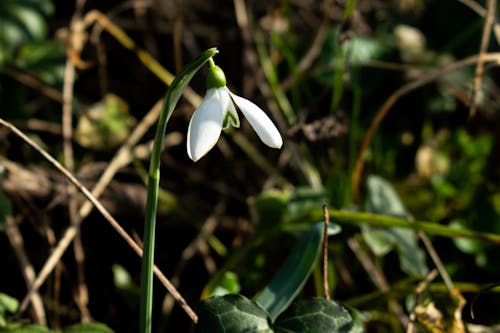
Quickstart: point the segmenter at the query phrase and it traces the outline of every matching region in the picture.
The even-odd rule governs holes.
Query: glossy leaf
[[[240,295],[236,295],[232,294],[219,297],[210,298],[202,302],[199,306],[197,310],[199,318],[196,330],[197,333],[212,333],[216,332],[239,333],[272,333],[270,320],[267,313],[255,303],[248,299]]]
[[[319,298],[303,300],[294,303],[282,314],[277,319],[275,325],[275,333],[344,333],[353,332],[354,324],[352,319],[348,311],[333,301]]]

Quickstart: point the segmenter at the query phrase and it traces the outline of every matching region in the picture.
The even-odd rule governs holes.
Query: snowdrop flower
[[[265,112],[256,105],[248,100],[232,93],[226,86],[226,80],[225,75],[221,68],[215,65],[211,58],[207,78],[207,92],[200,106],[194,113],[189,124],[187,138],[187,152],[189,157],[195,162],[205,155],[208,151],[214,147],[217,142],[222,130],[227,128],[231,125],[238,128],[240,124],[238,114],[235,107],[236,105],[249,122],[261,140],[270,147],[275,148],[281,148],[283,142],[280,133]]]

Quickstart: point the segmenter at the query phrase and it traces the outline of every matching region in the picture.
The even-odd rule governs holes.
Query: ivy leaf
[[[197,311],[199,318],[196,330],[197,333],[212,333],[217,332],[240,333],[273,333],[270,325],[270,319],[267,313],[255,303],[241,295],[232,294],[219,297],[212,297],[200,303]]]
[[[294,303],[282,314],[278,318],[275,324],[275,333],[344,333],[353,332],[354,325],[353,320],[347,310],[333,301],[319,298],[303,300]]]
[[[429,271],[425,261],[425,254],[418,245],[417,237],[413,231],[399,228],[384,228],[384,229],[367,226],[362,226],[362,233],[363,238],[374,253],[379,256],[383,256],[395,247],[398,250],[401,269],[411,275],[424,275]],[[393,187],[387,181],[380,177],[371,175],[368,179],[368,194],[367,211],[374,213],[411,219],[411,215],[406,210]]]

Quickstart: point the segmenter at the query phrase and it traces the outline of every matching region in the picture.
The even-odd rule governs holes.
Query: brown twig
[[[372,281],[377,287],[381,292],[388,293],[390,289],[389,285],[382,271],[377,268],[370,256],[360,243],[355,237],[348,238],[348,245],[358,259]],[[389,298],[388,303],[391,310],[396,314],[404,328],[408,326],[409,320],[402,307],[402,306],[391,298]]]
[[[470,105],[469,118],[475,117],[477,110],[476,96],[480,89],[484,72],[484,55],[487,51],[488,45],[491,35],[492,28],[494,21],[497,0],[488,0],[487,5],[487,12],[479,51],[475,73],[474,84],[472,93],[470,99]]]
[[[80,58],[83,43],[73,43],[81,32],[83,26],[81,21],[83,9],[86,0],[76,0],[76,8],[70,23],[70,33],[66,47],[67,58],[65,67],[63,88],[62,123],[63,145],[63,154],[65,167],[72,173],[74,170],[74,157],[72,144],[73,134],[72,114],[73,106],[73,96],[75,76],[76,72],[73,54]],[[85,280],[84,264],[85,260],[85,254],[83,248],[78,220],[78,208],[76,198],[76,192],[74,187],[68,184],[67,188],[69,215],[71,224],[76,226],[77,230],[73,244],[74,254],[77,270],[77,288],[75,291],[75,299],[79,309],[80,309],[82,322],[87,323],[91,321],[91,316],[88,307],[88,289]]]
[[[352,175],[351,183],[354,202],[359,202],[360,198],[359,187],[364,165],[364,156],[369,146],[378,127],[389,111],[399,99],[410,92],[434,81],[446,74],[473,64],[477,62],[479,56],[475,55],[456,62],[445,67],[433,71],[415,80],[404,85],[393,93],[378,110],[369,127],[364,137],[358,153],[354,171]],[[500,62],[500,53],[487,53],[483,55],[483,61],[486,62],[493,61]]]
[[[39,153],[47,160],[72,183],[76,186],[79,191],[95,206],[102,215],[137,254],[142,257],[142,249],[137,244],[92,194],[86,187],[55,159],[32,140],[10,123],[0,118],[0,125],[7,128]],[[197,316],[177,290],[163,274],[156,265],[154,267],[154,272],[159,279],[169,292],[173,294],[176,299],[194,322],[197,322]],[[21,304],[18,311],[18,315],[26,310],[33,294],[41,285],[44,281],[40,277],[46,276],[47,272],[50,272],[58,261],[53,262],[48,260],[44,265],[39,274]],[[65,235],[59,243],[60,248],[56,248],[53,252],[60,251],[57,255],[59,259],[62,254],[74,237],[76,232],[75,228],[68,228],[64,234],[70,234],[70,237]],[[66,240],[66,244],[61,245],[63,239]]]
[[[287,78],[281,83],[281,89],[286,92],[303,74],[309,70],[315,59],[321,54],[321,50],[324,42],[326,38],[328,30],[330,26],[329,24],[330,20],[328,15],[326,15],[313,41],[306,54],[302,58],[298,64],[296,70]]]
[[[329,226],[330,218],[327,205],[325,203],[323,206],[324,223],[323,244],[323,287],[326,300],[330,300],[330,295],[328,279],[328,230]]]
[[[30,287],[35,279],[35,271],[25,251],[23,238],[15,220],[12,216],[7,216],[6,221],[5,232],[9,241],[20,264],[23,277],[28,288]],[[43,326],[47,324],[46,316],[42,300],[38,292],[35,292],[32,299],[34,318],[36,323]]]
[[[445,268],[437,252],[428,237],[426,233],[420,230],[417,234],[424,244],[425,247],[430,256],[434,263],[445,284],[449,291],[453,290],[454,288],[453,282],[450,277]]]

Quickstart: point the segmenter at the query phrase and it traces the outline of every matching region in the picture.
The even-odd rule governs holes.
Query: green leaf
[[[224,273],[224,275],[220,284],[215,287],[210,296],[221,296],[229,294],[235,294],[239,293],[241,289],[238,277],[234,272],[228,271]]]
[[[129,107],[126,101],[119,97],[113,94],[106,94],[100,102],[94,104],[84,113],[80,117],[75,133],[75,138],[79,144],[86,148],[101,150],[113,149],[123,143],[128,137],[132,128],[136,122],[135,118],[130,115],[129,111]]]
[[[104,324],[100,323],[89,323],[87,324],[78,324],[67,327],[63,330],[63,333],[114,333],[114,331]]]
[[[344,11],[344,18],[346,21],[349,17],[350,18],[356,7],[356,0],[347,0]]]
[[[14,323],[10,324],[10,323],[4,328],[0,328],[0,333],[59,333],[58,331],[54,331],[44,326],[37,325],[33,325],[21,326],[22,325],[18,323]]]
[[[286,309],[303,287],[312,270],[315,263],[320,253],[323,236],[324,223],[320,222],[313,225],[302,237],[271,282],[255,297],[256,302],[268,312],[273,321],[277,318],[280,313]]]
[[[425,255],[418,245],[417,237],[413,231],[399,228],[378,228],[362,225],[362,234],[363,238],[370,248],[376,255],[381,256],[385,255],[395,247],[398,249],[400,262],[402,270],[411,275],[425,275],[428,271],[425,259]],[[406,210],[392,186],[382,178],[377,176],[368,176],[368,194],[367,211],[383,215],[412,219]]]
[[[290,198],[290,193],[288,192],[272,189],[259,194],[253,201],[251,206],[252,208],[258,224],[258,228],[263,229],[271,228],[282,221],[285,212]]]
[[[321,190],[316,189],[309,187],[300,187],[296,188],[289,200],[285,218],[288,219],[292,219],[296,217],[304,214],[316,209],[320,208],[327,200],[326,194]]]
[[[53,3],[49,0],[2,0],[0,3],[0,65],[9,62],[13,59],[16,48],[28,42],[40,41],[46,37],[48,28],[45,17],[53,13]]]
[[[63,43],[56,41],[49,41],[45,40],[43,41],[26,43],[22,45],[16,57],[15,65],[28,72],[33,74],[45,82],[51,85],[55,85],[60,83],[63,81],[65,66],[66,56]]]
[[[214,333],[218,332],[235,333],[273,333],[268,315],[265,311],[252,301],[240,295],[226,295],[224,296],[210,298],[200,303],[197,310],[199,320],[196,329],[196,333]]]
[[[354,325],[351,317],[348,311],[333,301],[319,298],[303,300],[294,303],[282,314],[278,318],[275,324],[275,329],[276,333],[343,333],[353,332]]]
[[[0,318],[4,317],[6,312],[10,313],[14,313],[17,311],[19,304],[18,300],[6,294],[2,293],[0,293]]]

